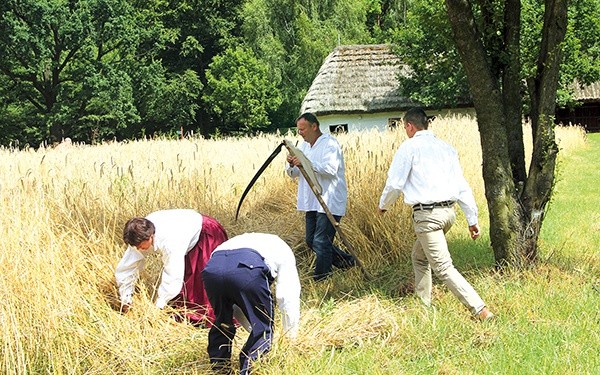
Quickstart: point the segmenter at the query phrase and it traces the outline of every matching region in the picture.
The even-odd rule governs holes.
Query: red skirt
[[[184,317],[193,324],[198,325],[204,325],[211,327],[215,318],[214,313],[207,296],[201,274],[205,267],[214,249],[219,245],[228,239],[226,231],[218,221],[211,217],[203,215],[203,223],[198,242],[185,256],[185,267],[184,284],[179,295],[172,300],[173,304],[177,307],[184,309],[182,318]]]

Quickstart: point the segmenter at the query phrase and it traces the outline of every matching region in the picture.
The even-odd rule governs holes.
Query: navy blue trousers
[[[208,344],[208,352],[211,363],[216,367],[225,367],[231,358],[233,340],[236,332],[236,328],[233,319],[233,304],[239,306],[252,327],[249,337],[242,349],[239,358],[241,374],[247,374],[252,360],[269,351],[271,347],[274,311],[274,305],[270,285],[272,281],[270,270],[259,253],[251,249],[234,249],[214,252],[202,273],[205,289],[215,314],[215,322],[209,331]]]
[[[321,280],[331,275],[333,266],[343,269],[355,264],[355,260],[353,256],[345,252],[333,244],[334,238],[336,232],[335,228],[325,213],[320,213],[316,211],[307,211],[305,215],[306,233],[305,240],[308,246],[315,252],[316,260],[314,275],[315,280]],[[334,219],[339,223],[342,218],[333,214]]]

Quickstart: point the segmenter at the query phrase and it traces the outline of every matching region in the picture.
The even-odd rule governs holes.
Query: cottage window
[[[388,129],[395,129],[402,126],[403,124],[402,119],[400,118],[388,118]]]
[[[348,124],[337,124],[335,125],[330,125],[329,127],[330,133],[336,134],[341,133],[347,133],[348,131]]]

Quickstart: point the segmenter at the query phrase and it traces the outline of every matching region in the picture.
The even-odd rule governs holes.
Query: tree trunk
[[[545,0],[545,14],[541,47],[538,59],[536,79],[530,86],[530,93],[532,105],[531,111],[533,138],[534,142],[532,158],[529,170],[529,176],[522,197],[523,210],[525,213],[523,231],[522,253],[528,261],[534,261],[537,257],[537,242],[545,212],[546,205],[550,199],[553,190],[556,159],[558,152],[558,147],[555,141],[554,120],[555,104],[561,58],[561,52],[560,45],[565,37],[567,25],[567,0]]]
[[[559,46],[566,29],[566,0],[546,0],[546,21],[544,25],[544,34],[538,67],[538,76],[534,83],[534,94],[535,109],[532,113],[532,120],[535,129],[533,155],[528,177],[525,176],[525,165],[521,108],[522,98],[519,76],[520,69],[519,50],[520,18],[520,2],[516,0],[506,0],[504,12],[504,53],[509,54],[503,56],[506,62],[498,72],[494,70],[491,61],[499,61],[501,57],[486,49],[468,0],[446,0],[446,6],[456,45],[471,88],[480,134],[483,158],[483,175],[490,218],[490,238],[497,265],[502,266],[507,264],[521,266],[537,259],[537,242],[543,218],[543,211],[552,191],[556,153],[552,118],[560,65]]]
[[[476,112],[482,148],[483,160],[483,174],[486,198],[490,217],[490,237],[496,261],[499,266],[503,266],[512,256],[518,240],[519,215],[513,214],[519,211],[516,199],[513,177],[510,161],[503,97],[499,85],[499,79],[493,75],[492,68],[480,36],[478,36],[473,15],[466,0],[447,0],[446,5],[457,48],[470,85]]]
[[[523,122],[522,109],[523,101],[521,91],[522,86],[520,76],[521,72],[520,51],[520,19],[521,15],[520,0],[506,0],[506,8],[504,16],[504,49],[506,56],[506,61],[503,67],[502,78],[504,113],[506,121],[509,153],[512,171],[513,179],[519,194],[523,191],[525,181],[527,177],[525,163],[525,157],[522,120]]]

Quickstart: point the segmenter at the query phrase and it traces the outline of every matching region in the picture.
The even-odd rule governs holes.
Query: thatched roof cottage
[[[357,130],[372,128],[383,130],[397,125],[404,111],[419,104],[402,95],[399,89],[397,77],[402,67],[398,58],[391,50],[390,45],[349,45],[338,47],[326,58],[302,103],[301,112],[311,112],[317,115],[324,131]],[[456,109],[457,112],[474,111],[471,109]],[[432,115],[439,114],[439,111],[427,111]]]

